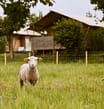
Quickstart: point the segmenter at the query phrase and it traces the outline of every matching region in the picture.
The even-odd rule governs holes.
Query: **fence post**
[[[87,66],[88,63],[88,51],[86,49],[85,54],[85,62]]]
[[[57,50],[56,52],[56,64],[60,63],[59,62],[59,57],[58,59],[59,55]]]
[[[4,54],[4,64],[6,65],[7,64],[7,60],[6,51]]]

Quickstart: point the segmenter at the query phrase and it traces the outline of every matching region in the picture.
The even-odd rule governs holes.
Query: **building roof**
[[[20,30],[16,32],[17,31],[13,32],[13,34],[20,35],[33,36],[41,36],[41,34],[35,31],[26,29],[25,28],[21,28]]]
[[[35,30],[42,30],[52,25],[59,20],[63,18],[70,19],[68,18],[73,19],[80,22],[90,26],[100,27],[104,27],[104,22],[101,22],[93,18],[85,17],[81,17],[70,15],[66,13],[58,12],[51,10],[49,13],[44,16],[44,17],[34,24]],[[30,28],[32,28],[31,26]]]
[[[42,30],[52,25],[59,20],[63,18],[61,17],[66,18],[68,19],[68,16],[63,15],[59,13],[52,11],[49,12],[49,13],[44,16],[44,17],[34,24],[35,30]],[[32,28],[31,26],[30,28]]]

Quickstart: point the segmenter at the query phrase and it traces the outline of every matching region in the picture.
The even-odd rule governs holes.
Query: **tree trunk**
[[[10,35],[9,47],[10,53],[10,59],[13,60],[14,59],[13,50],[13,37],[14,36]]]

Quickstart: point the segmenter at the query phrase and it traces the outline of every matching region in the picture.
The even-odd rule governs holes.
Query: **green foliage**
[[[54,1],[55,0],[41,0],[39,1],[45,5],[49,4],[47,5],[52,6]],[[37,1],[39,0],[34,0]]]
[[[101,10],[103,13],[104,15],[104,0],[90,0],[91,2],[91,4],[96,4],[97,6],[96,5],[95,10]],[[104,16],[103,19],[104,21]]]
[[[7,44],[7,42],[6,37],[2,36],[1,38],[0,36],[0,53],[4,53],[5,52],[5,48]]]
[[[3,36],[3,29],[2,31],[3,23],[4,21],[2,17],[0,17],[0,36]]]
[[[7,3],[7,4],[4,8],[4,13],[7,15],[4,20],[4,25],[3,30],[4,28],[4,34],[5,32],[8,36],[9,35],[13,33],[13,31],[17,31],[18,30],[22,27],[24,27],[24,25],[26,22],[29,15],[29,8],[24,6],[26,5],[22,4],[24,3],[19,2],[15,2],[13,3],[9,4],[11,3]]]
[[[43,3],[41,4],[52,6],[55,1],[53,0],[21,0],[23,1],[19,0],[0,0],[0,5],[3,7],[5,7],[7,3],[12,3],[18,1],[16,2],[21,2],[22,3],[27,7],[28,6],[29,7],[33,6],[34,8],[35,4],[36,6],[38,2]]]
[[[38,16],[35,14],[30,14],[29,16],[29,20],[28,18],[27,24],[32,26],[33,30],[34,28],[34,23],[35,23],[40,20],[43,16],[43,13],[41,12],[39,12],[39,16]]]
[[[96,9],[99,9],[103,11],[104,13],[104,1],[102,0],[91,0],[91,4],[96,4],[97,5]]]
[[[56,42],[61,44],[62,46],[66,47],[67,50],[72,50],[70,49],[76,50],[80,50],[82,47],[83,33],[82,34],[81,24],[73,20],[65,20],[64,18],[64,20],[57,22],[57,23],[54,27],[55,34],[55,38]]]
[[[23,28],[26,22],[29,17],[30,11],[30,7],[37,4],[39,1],[39,0],[21,0],[23,1],[17,0],[18,1],[12,0],[6,0],[4,1],[0,0],[0,4],[4,11],[4,13],[6,16],[4,20],[4,25],[3,30],[4,28],[4,32],[6,35],[10,35],[14,32],[12,31],[16,31],[19,30],[22,26]],[[43,1],[45,0],[40,0],[40,2],[44,4],[45,5],[49,5],[50,7],[53,3],[53,0],[47,0]]]
[[[9,47],[11,48],[9,48],[11,56],[10,56],[12,60],[13,58],[13,44],[12,40],[13,42],[12,37],[13,31],[17,31],[18,30],[22,27],[24,27],[25,24],[29,15],[29,7],[22,3],[23,2],[17,1],[11,1],[9,2],[5,2],[2,7],[3,7],[4,13],[6,16],[4,19],[3,25],[2,28],[3,34],[6,35],[9,43]]]
[[[98,28],[96,29],[95,29],[91,32],[89,38],[90,36],[90,49],[93,50],[104,50],[104,28]]]

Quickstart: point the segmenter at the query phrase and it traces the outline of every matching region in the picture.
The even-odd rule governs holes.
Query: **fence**
[[[87,65],[88,64],[92,64],[96,63],[99,64],[97,63],[101,64],[102,63],[103,65],[104,61],[104,51],[83,51],[85,52],[81,52],[81,53],[76,55],[71,53],[67,54],[62,53],[58,52],[57,52],[53,55],[45,55],[43,56],[44,60],[44,62],[52,62],[57,64],[62,63],[62,64],[65,63],[85,63]]]
[[[10,53],[4,53],[0,54],[0,62],[3,62],[5,65],[9,62],[13,62],[14,61],[21,62],[25,60],[23,59],[31,55],[29,54],[31,53],[26,53],[28,52],[24,53],[20,52],[22,53],[14,53],[14,59],[12,61],[10,58]]]
[[[86,65],[88,64],[99,63],[101,63],[99,64],[104,63],[104,51],[87,51],[81,52],[81,53],[76,55],[71,53],[66,53],[68,54],[60,52],[57,51],[55,54],[51,54],[37,55],[43,57],[43,61],[41,62],[49,62],[58,64],[63,63],[61,64],[66,63],[85,63]],[[23,58],[25,58],[31,54],[27,53],[15,53],[15,57],[14,61],[23,61]],[[7,54],[3,53],[5,54],[0,54],[0,61],[3,61],[5,65],[9,60],[10,62],[9,55],[10,54]]]

